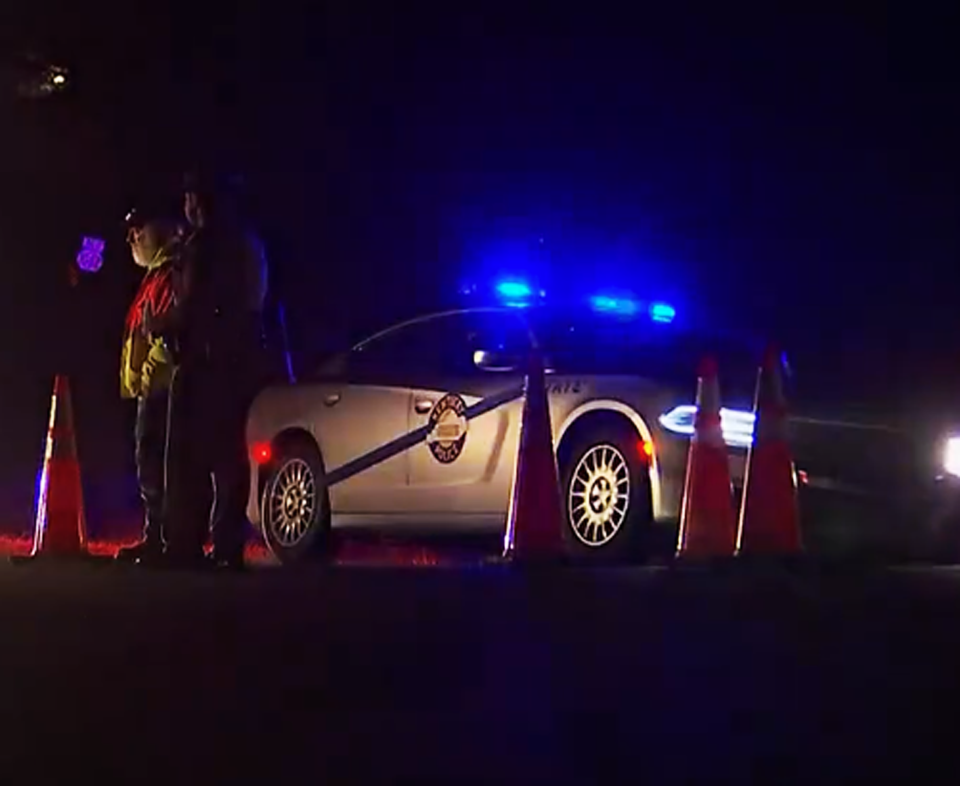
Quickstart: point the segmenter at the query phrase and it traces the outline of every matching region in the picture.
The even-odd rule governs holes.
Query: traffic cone
[[[779,353],[770,347],[759,370],[754,403],[755,421],[753,444],[749,448],[738,527],[737,554],[770,554],[789,555],[799,553],[802,547],[797,500],[797,477],[788,441],[786,407],[783,389]]]
[[[720,401],[716,362],[710,357],[702,361],[699,373],[695,430],[689,448],[676,557],[680,558],[701,559],[732,557],[735,549],[736,522],[733,504],[727,449],[723,440],[720,412]]]
[[[511,502],[504,538],[503,559],[520,562],[547,562],[559,559],[563,556],[563,520],[557,464],[554,450],[543,361],[538,349],[532,349],[528,359],[518,451],[511,493]]]
[[[56,375],[53,392],[43,466],[36,503],[36,516],[32,551],[27,561],[42,557],[88,557],[86,525],[79,465],[77,455],[72,406],[68,380],[65,375]]]

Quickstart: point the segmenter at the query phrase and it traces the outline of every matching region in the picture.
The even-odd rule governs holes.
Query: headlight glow
[[[945,472],[956,477],[960,477],[960,436],[954,436],[947,439],[944,449],[943,460],[943,468]]]
[[[749,447],[753,441],[755,414],[749,411],[721,408],[721,425],[724,442],[730,447]],[[680,405],[659,417],[660,424],[666,429],[674,433],[690,436],[694,434],[694,421],[697,409],[695,405]],[[958,441],[958,468],[960,468],[960,441]]]

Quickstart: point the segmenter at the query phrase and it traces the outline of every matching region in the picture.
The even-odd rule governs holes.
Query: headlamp
[[[942,461],[943,465],[943,471],[947,474],[956,477],[960,477],[960,436],[950,436],[944,444]]]

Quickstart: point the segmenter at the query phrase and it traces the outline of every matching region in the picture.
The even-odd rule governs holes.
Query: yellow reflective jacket
[[[173,305],[172,256],[168,251],[161,251],[147,271],[127,315],[120,364],[120,396],[125,399],[144,397],[169,387],[173,373],[173,358],[162,336],[146,336],[142,329],[144,306],[148,303],[154,315],[160,316]]]

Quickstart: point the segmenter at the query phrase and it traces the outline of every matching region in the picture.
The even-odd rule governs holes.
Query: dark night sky
[[[344,1],[286,15],[275,2],[215,20],[168,11],[44,7],[43,19],[2,25],[10,46],[32,42],[74,70],[69,93],[37,105],[0,98],[0,263],[11,280],[3,326],[4,358],[27,364],[36,384],[24,394],[4,393],[17,402],[47,385],[62,294],[50,294],[82,231],[119,240],[117,224],[133,196],[173,183],[182,164],[209,151],[249,172],[301,347],[311,346],[329,329],[433,298],[470,272],[507,260],[520,265],[543,236],[552,276],[603,282],[608,276],[671,294],[680,306],[786,338],[821,376],[870,367],[877,384],[907,389],[900,372],[920,370],[943,389],[953,384],[957,239],[957,103],[950,51],[956,28],[951,18],[893,18],[886,3],[840,4],[830,12],[813,11],[696,13],[608,15],[587,3],[574,14],[481,11],[377,12]],[[104,411],[113,406],[115,345],[133,273],[120,252],[111,256],[99,280],[83,282],[77,366]]]

